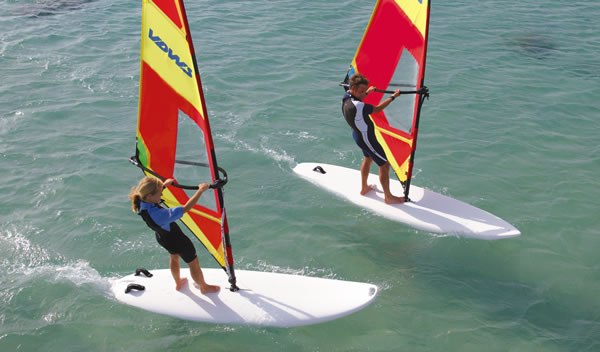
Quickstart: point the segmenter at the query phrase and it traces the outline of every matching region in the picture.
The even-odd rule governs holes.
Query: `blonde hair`
[[[159,191],[162,191],[163,186],[163,182],[157,178],[149,177],[145,177],[139,181],[138,185],[132,188],[129,194],[129,198],[132,203],[132,210],[134,213],[138,213],[140,209],[141,201],[145,201],[149,195],[152,195]]]

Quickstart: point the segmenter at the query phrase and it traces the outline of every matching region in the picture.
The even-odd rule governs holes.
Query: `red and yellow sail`
[[[360,73],[366,76],[371,85],[382,91],[418,91],[424,87],[424,77],[426,58],[430,0],[378,0],[374,8],[372,15],[351,65],[348,75]],[[412,172],[412,161],[416,147],[419,117],[423,96],[415,93],[402,95],[383,111],[370,115],[376,127],[376,136],[386,153],[387,158],[400,181],[405,184],[405,192],[407,196]],[[376,106],[384,99],[386,92],[373,92],[366,97],[365,102]]]
[[[141,56],[139,108],[137,131],[136,157],[140,167],[149,175],[175,179],[178,183],[196,185],[201,182],[214,182],[219,177],[213,142],[190,32],[182,0],[142,0]],[[199,203],[182,218],[183,222],[223,268],[228,269],[233,263],[231,249],[228,245],[228,229],[221,189],[212,189],[205,192]],[[172,186],[163,192],[163,200],[168,207],[184,205],[193,192]],[[203,175],[201,179],[193,178],[199,174]],[[203,170],[190,172],[190,168]]]

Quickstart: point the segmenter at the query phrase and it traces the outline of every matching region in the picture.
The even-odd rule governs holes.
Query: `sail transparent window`
[[[401,56],[389,86],[385,89],[392,91],[399,89],[402,91],[415,91],[419,68],[418,63],[409,51],[404,49]],[[405,94],[400,96],[391,104],[385,110],[386,116],[390,125],[396,128],[410,133],[412,126],[413,115],[414,115],[415,100],[418,96],[414,94]]]
[[[186,114],[182,111],[179,111],[178,122],[178,132],[176,152],[176,161],[174,175],[178,183],[186,185],[191,185],[195,186],[203,182],[212,183],[212,179],[204,134],[200,127]],[[215,190],[207,190],[202,196],[198,203],[211,209],[216,210]],[[186,194],[190,197],[196,192],[193,190],[185,190]]]

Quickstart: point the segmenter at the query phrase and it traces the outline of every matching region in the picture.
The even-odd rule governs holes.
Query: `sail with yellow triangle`
[[[393,93],[396,89],[400,89],[401,95],[383,111],[369,115],[375,126],[375,133],[378,141],[384,149],[388,161],[404,188],[404,196],[408,198],[418,134],[418,129],[421,109],[424,99],[428,97],[428,90],[424,85],[430,5],[429,0],[378,0],[373,10],[371,17],[346,76],[344,87],[348,90],[347,83],[349,78],[357,72],[369,78],[369,84],[378,88],[364,99],[365,103],[376,106],[385,98],[385,94]]]
[[[142,0],[142,13],[139,101],[135,156],[129,159],[145,173],[162,179],[173,178],[177,182],[163,192],[163,204],[168,207],[184,205],[192,195],[200,180],[212,183],[211,189],[204,194],[201,201],[180,219],[227,273],[234,289],[236,280],[233,268],[233,258],[224,203],[222,186],[227,178],[225,171],[218,167],[208,116],[190,30],[182,0]]]

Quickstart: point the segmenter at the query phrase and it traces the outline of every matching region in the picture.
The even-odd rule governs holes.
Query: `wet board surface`
[[[130,275],[111,281],[111,289],[116,299],[123,303],[153,312],[187,320],[221,324],[235,324],[280,327],[292,327],[320,323],[343,317],[364,308],[376,297],[378,289],[375,285],[364,283],[276,273],[236,270],[237,284],[240,290],[236,292],[230,292],[227,274],[221,269],[202,269],[207,283],[221,286],[220,292],[204,295],[195,287],[187,269],[181,268],[181,277],[188,277],[188,284],[179,291],[175,291],[175,284],[169,269],[150,270],[152,277]],[[125,294],[126,287],[132,283],[145,286],[145,290],[141,291],[133,290]]]
[[[411,202],[390,205],[385,203],[383,194],[378,175],[370,174],[368,180],[369,184],[377,185],[377,190],[369,192],[366,196],[360,195],[360,170],[322,163],[300,163],[293,169],[298,175],[316,185],[349,201],[384,217],[410,226],[422,230],[435,233],[455,234],[461,236],[489,240],[508,238],[521,235],[520,231],[504,220],[488,212],[458,200],[411,184],[409,197]],[[392,193],[399,196],[404,192],[401,184],[396,178],[390,177],[390,188]],[[318,165],[325,173],[314,170]]]

